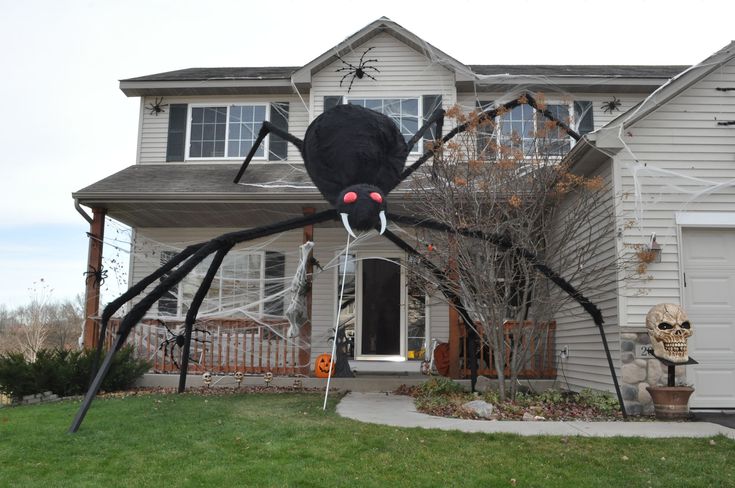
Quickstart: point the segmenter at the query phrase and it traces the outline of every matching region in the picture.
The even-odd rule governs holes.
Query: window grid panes
[[[245,157],[250,150],[266,117],[266,108],[263,106],[231,106],[229,116],[229,125],[228,146],[227,153],[228,157]],[[264,157],[264,148],[262,144],[254,156],[259,157]]]
[[[233,105],[231,106],[191,107],[191,114],[188,158],[244,158],[250,150],[267,115],[266,105]],[[261,144],[254,157],[261,158],[265,157],[265,144]]]
[[[571,148],[570,136],[564,131],[553,123],[540,112],[538,112],[529,105],[524,104],[513,108],[498,118],[499,134],[498,145],[521,149],[526,156],[543,155],[556,156],[560,157],[565,155]],[[570,108],[564,104],[548,104],[547,108],[551,114],[559,120],[569,124]]]
[[[264,257],[262,251],[257,253],[245,253],[231,254],[225,257],[200,308],[200,314],[208,314],[220,312],[227,312],[229,316],[241,316],[246,315],[246,311],[250,313],[262,314],[262,302],[264,290],[263,261]],[[182,280],[182,315],[187,312],[196,292],[212,261],[210,257],[197,266],[190,276]]]
[[[405,99],[349,99],[348,103],[362,106],[382,113],[390,117],[396,124],[407,143],[419,129],[419,102],[418,98],[407,98]],[[419,152],[421,148],[416,145],[411,152]]]

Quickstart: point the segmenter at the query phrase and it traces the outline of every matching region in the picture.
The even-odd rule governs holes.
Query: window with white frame
[[[391,118],[396,124],[407,142],[412,138],[419,128],[420,118],[420,98],[355,98],[347,100],[347,103],[358,105],[371,109],[384,114]],[[412,153],[417,153],[422,149],[418,143],[412,150]]]
[[[251,105],[234,105],[204,106],[192,105],[189,119],[188,158],[192,159],[203,158],[244,158],[253,146],[263,122],[268,118],[268,106],[264,104],[253,104]],[[267,150],[266,144],[262,144],[255,153],[255,158],[264,158]]]
[[[248,314],[262,315],[265,283],[264,252],[241,252],[228,254],[223,261],[200,308],[200,314],[226,312],[228,316],[240,316]],[[211,256],[201,263],[180,283],[180,289],[181,315],[186,314],[197,290],[208,270],[212,260]]]
[[[499,147],[503,146],[521,150],[528,157],[538,156],[542,155],[556,157],[563,157],[571,148],[571,137],[556,124],[530,105],[522,104],[511,109],[496,118],[496,127],[480,128],[480,150],[486,150],[492,142]],[[563,103],[547,103],[546,108],[557,120],[570,124],[571,105]],[[490,108],[483,104],[482,109]],[[491,130],[494,134],[489,138]]]

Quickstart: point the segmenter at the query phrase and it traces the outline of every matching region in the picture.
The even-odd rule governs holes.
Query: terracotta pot
[[[688,400],[694,391],[694,388],[686,386],[668,387],[669,386],[651,387],[646,388],[652,398],[654,405],[656,418],[660,420],[683,420],[689,418]]]

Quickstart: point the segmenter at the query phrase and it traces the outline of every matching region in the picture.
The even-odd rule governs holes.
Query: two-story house
[[[182,248],[232,230],[261,226],[330,208],[306,175],[298,149],[274,136],[267,137],[239,185],[232,181],[265,120],[301,138],[313,119],[335,104],[358,104],[390,115],[409,139],[438,105],[447,108],[457,104],[467,111],[510,99],[527,90],[544,92],[549,105],[583,135],[609,126],[685,68],[681,66],[621,66],[465,65],[386,18],[379,19],[306,64],[296,67],[192,68],[122,80],[119,85],[125,95],[141,99],[136,164],[72,194],[77,203],[94,209],[93,234],[101,232],[100,219],[107,215],[132,227],[134,238],[130,269],[130,283],[140,281]],[[459,320],[444,298],[419,294],[408,285],[405,270],[406,254],[390,242],[372,234],[364,236],[350,250],[351,260],[344,262],[345,230],[338,222],[309,226],[241,245],[227,256],[203,305],[201,317],[217,323],[191,347],[206,370],[219,365],[224,372],[314,373],[316,357],[330,351],[335,322],[348,325],[352,369],[358,372],[419,372],[425,348],[434,340],[450,343],[451,375],[462,376]],[[570,351],[565,373],[569,387],[611,389],[612,381],[594,324],[587,316],[557,321],[556,345],[550,356],[555,363],[562,345]],[[310,323],[295,340],[286,339],[283,314],[289,298],[287,289],[300,261],[299,245],[314,240],[313,281],[307,298]],[[195,271],[149,310],[149,317],[175,325],[185,315],[206,266]],[[653,298],[637,305],[634,324],[621,323],[617,290],[602,307],[612,354],[619,374],[622,366],[621,334],[628,325],[640,328],[641,312]],[[522,128],[538,121],[533,109],[525,104],[502,115],[500,123]],[[168,368],[157,350],[167,331],[153,324],[142,326],[161,334],[157,341],[136,336],[162,371]],[[568,143],[575,155],[592,158],[589,138],[582,144]],[[599,161],[584,165],[584,171],[607,171]],[[399,191],[390,194],[390,205],[399,204],[406,194]],[[337,303],[343,274],[347,299]],[[408,161],[415,160],[421,150],[418,146]]]

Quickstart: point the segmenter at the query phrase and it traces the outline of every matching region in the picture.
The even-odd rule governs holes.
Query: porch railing
[[[288,323],[282,322],[261,324],[247,319],[219,319],[196,323],[195,328],[208,330],[210,334],[193,330],[188,371],[195,374],[208,371],[214,373],[228,373],[241,372],[245,374],[253,374],[269,372],[278,375],[300,374],[298,338],[292,339],[285,338]],[[174,362],[181,364],[182,348],[176,345],[175,338],[156,320],[145,319],[134,328],[125,344],[134,346],[136,357],[151,361],[153,373],[177,373],[179,369]],[[105,339],[105,345],[108,349],[112,344],[120,321],[112,318]],[[171,320],[165,323],[172,331],[177,332],[176,328],[183,323]]]
[[[510,376],[510,362],[513,354],[512,347],[517,338],[525,342],[530,337],[530,343],[521,345],[526,349],[526,360],[519,372],[519,378],[534,379],[553,379],[557,376],[555,357],[555,336],[556,322],[542,323],[525,322],[521,325],[513,321],[506,321],[503,325],[504,340],[506,345],[503,361],[505,378]],[[485,339],[483,328],[478,324],[477,329],[480,335],[481,343],[476,348],[476,355],[478,363],[478,375],[492,377],[497,377],[498,373],[495,364],[493,351],[489,348]],[[463,329],[460,335],[461,342],[460,357],[460,375],[465,378],[470,376],[469,349],[467,333]],[[534,327],[538,329],[531,334],[525,333],[521,327],[527,328]]]

